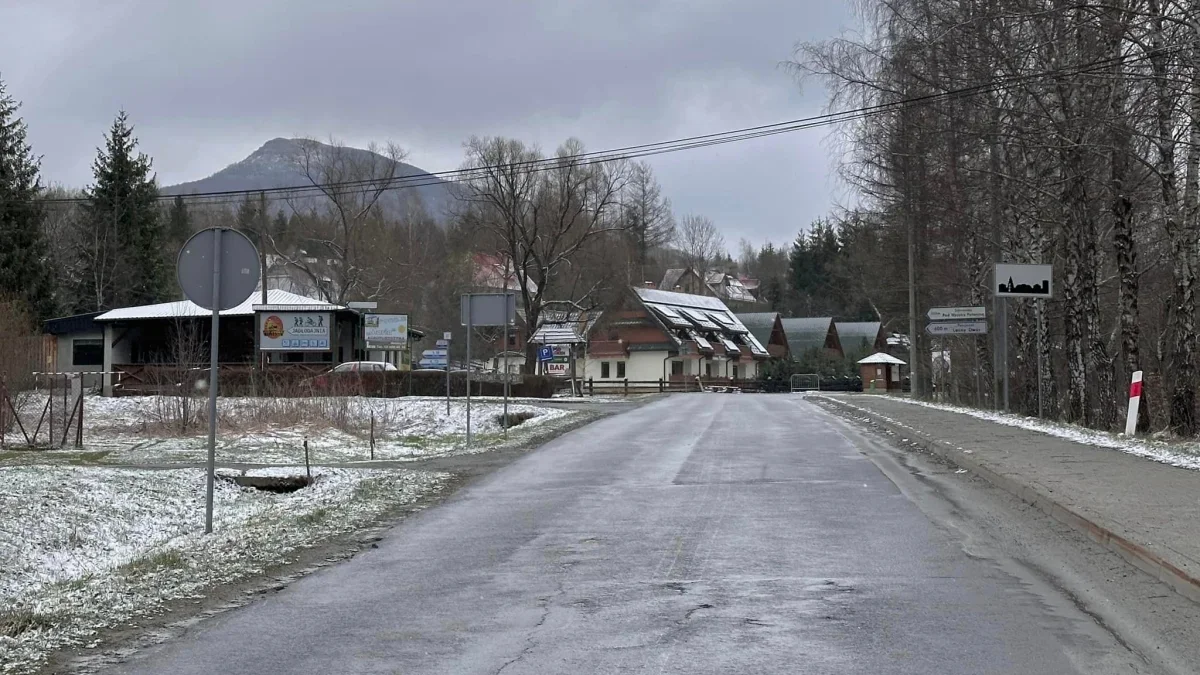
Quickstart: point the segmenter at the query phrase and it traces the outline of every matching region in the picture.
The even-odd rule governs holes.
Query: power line
[[[281,194],[287,197],[320,196],[330,189],[348,194],[407,189],[470,181],[490,171],[511,170],[530,173],[552,170],[570,162],[587,165],[645,157],[749,140],[854,121],[902,109],[991,92],[1024,82],[1049,77],[1089,74],[1116,65],[1146,60],[1158,54],[1178,51],[1183,46],[1168,46],[1145,52],[1138,56],[1116,56],[1081,65],[995,79],[991,82],[889,102],[780,122],[625,147],[511,163],[422,173],[404,176],[256,189],[231,190],[156,196],[159,201],[181,200],[212,205],[237,203],[247,196],[261,194]],[[68,204],[86,202],[86,197],[42,198],[44,204]]]

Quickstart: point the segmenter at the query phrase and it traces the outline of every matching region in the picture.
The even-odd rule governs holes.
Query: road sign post
[[[938,362],[933,374],[935,380],[940,379],[944,386],[947,367],[946,348],[946,337],[958,335],[981,335],[987,333],[986,308],[979,306],[967,306],[963,307],[931,307],[927,312],[928,323],[926,327],[926,333],[931,336],[939,337]],[[943,388],[935,385],[935,390],[940,397],[944,394]]]
[[[1008,327],[1007,319],[1009,298],[1033,298],[1041,300],[1052,297],[1053,285],[1053,266],[1045,264],[1019,264],[997,263],[994,267],[992,278],[992,291],[996,306],[996,326],[998,359],[1002,377],[1000,388],[1005,413],[1010,409],[1009,392]],[[1038,306],[1038,340],[1039,346],[1038,381],[1039,417],[1042,413],[1042,351],[1041,346],[1043,327],[1041,316],[1043,309]]]
[[[959,335],[981,335],[987,333],[987,321],[978,320],[971,320],[967,321],[945,321],[935,322],[927,324],[926,329],[927,334],[934,336]]]
[[[470,389],[471,353],[471,334],[475,326],[504,326],[505,343],[507,341],[509,318],[515,316],[515,293],[467,293],[460,297],[460,321],[467,329],[466,351],[467,355],[467,380],[466,419],[467,425],[466,436],[468,449],[471,444],[470,415],[471,407]],[[507,425],[507,373],[505,373],[505,416],[504,421]],[[507,344],[503,346],[507,351]],[[507,357],[505,361],[507,369]]]
[[[986,320],[986,311],[985,307],[972,306],[968,307],[940,307],[930,308],[927,312],[927,317],[929,321],[953,321]]]
[[[507,439],[507,435],[509,424],[508,402],[509,394],[509,372],[508,364],[509,342],[509,326],[510,318],[508,302],[504,302],[503,343],[502,347],[503,351],[503,366],[504,370],[503,375],[503,408],[502,425],[504,438]]]
[[[445,369],[446,403],[447,416],[450,416],[451,382],[451,371],[448,357]],[[449,354],[452,338],[452,333],[447,331],[443,333],[443,338],[436,343],[439,348],[445,348]]]
[[[211,228],[195,233],[183,246],[177,258],[177,280],[185,296],[196,305],[212,311],[211,318],[209,391],[209,420],[205,520],[205,534],[212,533],[217,417],[219,334],[219,313],[243,303],[254,291],[260,279],[259,253],[251,241],[239,231],[225,228]]]

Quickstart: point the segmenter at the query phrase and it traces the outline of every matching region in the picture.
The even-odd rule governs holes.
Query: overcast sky
[[[456,168],[462,160],[461,142],[471,134],[513,136],[551,150],[568,136],[578,136],[592,151],[786,120],[823,112],[824,94],[818,82],[800,87],[780,63],[789,59],[796,42],[832,38],[852,19],[841,0],[258,0],[230,2],[3,0],[0,4],[0,76],[22,105],[35,152],[43,156],[43,180],[73,186],[87,185],[94,153],[118,108],[128,110],[143,150],[153,158],[160,185],[202,178],[242,158],[269,139],[280,136],[335,137],[355,146],[392,140],[410,152],[408,162],[430,171]],[[708,214],[723,230],[732,250],[739,239],[786,241],[843,196],[833,175],[826,130],[814,130],[650,158],[676,212]]]

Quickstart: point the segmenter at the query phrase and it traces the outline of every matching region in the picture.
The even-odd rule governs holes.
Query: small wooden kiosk
[[[900,367],[907,365],[904,361],[885,353],[879,352],[858,361],[863,385],[863,392],[868,393],[885,393],[902,390],[902,383]]]

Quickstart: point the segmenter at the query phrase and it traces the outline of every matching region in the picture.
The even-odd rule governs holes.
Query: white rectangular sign
[[[927,324],[926,331],[929,335],[975,335],[987,333],[987,321],[947,321]]]
[[[408,340],[408,316],[401,314],[367,314],[364,319],[364,337],[368,349],[392,350],[401,350],[406,347]]]
[[[986,311],[984,307],[936,307],[928,309],[927,318],[931,321],[983,320],[986,319]]]
[[[258,333],[260,349],[266,351],[331,351],[332,314],[327,312],[258,312]]]
[[[1040,297],[1047,298],[1052,297],[1052,281],[1053,265],[1007,264],[998,263],[995,267],[995,271],[993,291],[998,297]]]
[[[559,362],[545,362],[545,371],[548,376],[564,377],[569,375],[569,363]]]

